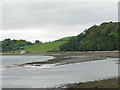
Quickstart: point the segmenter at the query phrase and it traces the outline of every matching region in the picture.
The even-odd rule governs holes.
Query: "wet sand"
[[[96,81],[91,81],[83,83],[78,83],[70,84],[62,86],[63,87],[65,87],[69,89],[67,90],[71,90],[68,88],[117,88],[118,84],[118,78],[114,78],[112,79],[108,79]]]
[[[61,65],[73,63],[86,62],[88,61],[101,60],[108,58],[118,58],[119,54],[118,56],[118,52],[101,52],[103,53],[99,52],[95,52],[91,53],[53,53],[39,54],[34,54],[37,55],[43,55],[56,57],[54,59],[46,60],[47,61],[36,62],[26,63],[21,65],[21,66],[25,65],[29,65],[27,64],[32,65],[37,65],[38,66],[42,64],[52,64]]]

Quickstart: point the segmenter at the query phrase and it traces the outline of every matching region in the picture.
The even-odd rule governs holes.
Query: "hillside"
[[[82,33],[75,37],[71,38],[68,42],[64,44],[59,47],[60,49],[60,51],[105,51],[118,50],[118,23],[116,22],[110,22],[106,23],[103,23],[100,25],[99,26],[95,25],[91,27],[87,30],[86,30]],[[120,33],[120,30],[119,31]]]
[[[37,44],[26,46],[25,45],[23,50],[28,52],[29,53],[40,53],[53,52],[58,52],[59,50],[59,46],[60,46],[65,43],[71,38],[73,37],[66,37],[58,40],[56,40],[52,42],[48,42],[40,44]]]
[[[22,51],[26,51],[26,53],[40,53],[53,52],[58,52],[59,50],[59,46],[60,46],[65,43],[71,38],[74,36],[70,36],[72,37],[68,37],[62,38],[58,40],[56,40],[52,42],[40,43],[36,43],[32,45],[28,45],[20,47],[20,49],[16,50],[12,50],[5,53],[20,53]]]
[[[118,35],[119,37],[118,32],[120,32],[120,28],[118,31],[118,23],[116,22],[106,22],[99,25],[100,26],[95,25],[86,30],[82,33],[77,36],[66,37],[58,40],[52,41],[54,42],[38,43],[32,43],[25,40],[16,40],[6,39],[3,41],[2,42],[2,52],[5,53],[20,53],[21,51],[25,51],[27,53],[41,53],[52,52],[56,52],[63,51],[61,52],[70,51],[107,51],[118,50],[118,46],[119,48],[120,46],[118,43],[119,40]]]
[[[4,41],[0,41],[0,53],[2,51],[3,52],[12,51],[10,50],[14,51],[20,49],[21,49],[22,46],[31,45],[32,45],[32,43],[28,41],[24,40],[14,40],[16,39],[11,40],[10,38],[6,39]]]

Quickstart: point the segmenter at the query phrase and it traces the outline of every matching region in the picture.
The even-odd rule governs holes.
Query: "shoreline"
[[[92,81],[84,82],[76,83],[66,84],[59,87],[60,88],[66,88],[67,90],[71,90],[73,88],[117,88],[118,86],[118,78],[116,77],[107,79],[99,80]]]
[[[40,66],[44,64],[55,64],[57,66],[58,65],[62,65],[74,63],[78,63],[92,61],[99,60],[103,60],[107,58],[118,58],[118,53],[114,52],[110,53],[107,52],[103,53],[59,53],[49,54],[51,53],[47,54],[49,53],[45,54],[36,54],[38,55],[51,56],[56,57],[54,59],[50,59],[45,61],[31,62],[26,63],[18,65],[20,66],[29,65],[36,66]]]
[[[46,54],[60,54],[58,53],[62,54],[60,53],[65,54],[74,53],[78,54],[76,53],[120,53],[120,51],[77,51],[79,52],[75,51],[76,52],[71,51],[69,52],[53,52],[39,53],[28,53],[22,54],[18,53],[14,53],[6,54],[8,53],[1,54],[0,52],[0,55],[33,55]]]
[[[108,52],[94,52],[90,53],[90,52],[85,53],[87,52],[81,53],[46,53],[42,54],[44,53],[40,54],[18,54],[21,55],[37,55],[52,56],[56,58],[44,61],[38,62],[34,62],[21,64],[18,66],[30,65],[34,65],[39,66],[45,64],[53,64],[62,65],[74,63],[86,62],[91,61],[99,60],[103,60],[107,58],[118,58],[118,52],[114,51],[115,52],[111,51],[113,52],[109,51],[110,52],[106,51]],[[58,87],[61,88],[67,87],[67,90],[70,90],[70,88],[116,88],[118,84],[118,78],[110,78],[108,79],[101,80],[91,81],[85,82],[75,83],[63,85],[62,87]],[[82,59],[81,57],[82,55]]]

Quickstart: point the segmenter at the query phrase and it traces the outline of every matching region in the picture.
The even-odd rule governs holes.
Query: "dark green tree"
[[[35,43],[40,43],[41,45],[42,42],[38,40],[35,40]]]

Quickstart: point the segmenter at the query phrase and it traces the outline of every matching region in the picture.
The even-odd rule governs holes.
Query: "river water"
[[[77,63],[63,65],[55,66],[54,64],[50,65],[43,65],[42,67],[36,66],[32,66],[28,65],[23,67],[11,68],[4,69],[4,67],[8,65],[19,64],[30,62],[41,61],[51,59],[55,57],[49,56],[33,56],[25,55],[27,56],[20,55],[18,56],[12,55],[10,56],[2,56],[2,60],[3,68],[1,69],[2,73],[2,87],[5,88],[41,88],[54,87],[65,84],[79,82],[83,82],[96,80],[109,78],[118,76],[118,69],[117,58],[108,58],[104,60],[91,61],[87,62]]]

